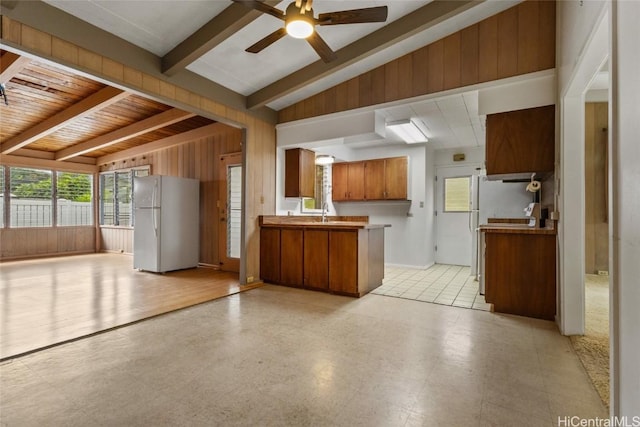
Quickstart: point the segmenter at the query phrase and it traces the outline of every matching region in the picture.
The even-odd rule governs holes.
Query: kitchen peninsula
[[[305,216],[260,216],[260,276],[265,282],[358,297],[362,296],[381,285],[384,274],[384,228],[390,226],[382,224],[370,224],[367,217],[327,217],[324,223],[321,217]]]

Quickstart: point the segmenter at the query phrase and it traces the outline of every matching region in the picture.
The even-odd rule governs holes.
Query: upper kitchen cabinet
[[[384,199],[389,200],[406,200],[408,197],[408,157],[397,157],[385,159],[385,188]]]
[[[408,161],[407,157],[395,157],[391,158],[378,159],[365,161],[365,191],[364,196],[365,200],[407,200],[407,183]]]
[[[548,174],[554,172],[555,140],[555,105],[533,108],[487,115],[486,126],[486,165],[487,175],[508,175],[528,173]]]
[[[353,162],[335,163],[332,168],[332,201],[368,201],[391,200],[406,200],[408,192],[408,157],[395,157]]]
[[[332,165],[332,201],[348,201],[363,200],[365,192],[364,183],[364,162],[359,161],[357,162],[350,162],[336,163]]]
[[[315,194],[315,152],[305,149],[298,148],[285,150],[285,197],[309,197],[313,198]]]

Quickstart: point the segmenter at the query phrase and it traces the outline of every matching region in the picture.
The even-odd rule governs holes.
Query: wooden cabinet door
[[[314,197],[315,191],[315,153],[311,150],[299,149],[290,149],[285,151],[285,197]]]
[[[486,126],[486,166],[488,175],[521,173],[530,172],[554,172],[555,144],[555,105],[547,106],[487,115]]]
[[[329,289],[334,292],[354,294],[358,293],[358,244],[357,231],[329,231]]]
[[[299,229],[286,229],[282,228],[280,238],[280,283],[293,286],[301,286],[303,283],[303,230]]]
[[[343,201],[348,200],[348,175],[349,163],[336,163],[332,165],[332,201]]]
[[[407,200],[408,159],[405,157],[398,157],[385,159],[384,175],[385,189],[384,198],[392,200]]]
[[[329,232],[325,230],[310,230],[304,230],[304,265],[303,269],[304,277],[304,286],[319,289],[329,289]]]
[[[280,229],[272,228],[261,228],[260,233],[260,276],[263,281],[273,283],[280,283]]]
[[[364,177],[365,173],[364,162],[350,162],[348,165],[348,200],[364,200],[365,183],[365,179]]]
[[[364,177],[365,186],[364,199],[369,200],[383,200],[385,197],[385,159],[377,159],[375,160],[369,160],[365,162]]]

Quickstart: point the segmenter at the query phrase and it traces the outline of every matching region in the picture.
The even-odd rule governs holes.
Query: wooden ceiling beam
[[[55,160],[61,161],[113,145],[125,140],[159,129],[195,116],[196,114],[184,111],[174,108],[163,112],[140,121],[92,139],[58,151],[55,155]]]
[[[161,64],[163,73],[168,76],[172,76],[177,73],[224,41],[229,37],[262,15],[261,12],[251,9],[239,3],[233,3],[191,35],[162,57]],[[265,3],[271,6],[276,6],[282,0],[266,0]]]
[[[115,153],[102,156],[97,158],[97,164],[102,165],[153,152],[169,148],[199,139],[207,137],[212,135],[221,129],[229,126],[219,122],[203,126],[175,135],[164,138],[145,144]]]
[[[0,153],[4,155],[9,154],[39,139],[56,131],[71,122],[81,118],[115,103],[128,96],[129,94],[119,89],[108,86],[104,88],[62,111],[4,142],[1,146]]]
[[[0,83],[5,84],[24,69],[24,68],[31,60],[30,58],[6,51],[0,58]]]
[[[442,22],[483,3],[485,1],[461,0],[457,1],[445,0],[433,0],[424,6],[396,20],[374,32],[338,50],[336,59],[328,63],[319,60],[290,74],[271,84],[255,92],[247,97],[247,108],[252,109],[264,106],[271,102],[341,70],[376,53],[390,46],[428,29]]]

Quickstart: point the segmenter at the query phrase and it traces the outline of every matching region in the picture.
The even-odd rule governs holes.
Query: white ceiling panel
[[[191,34],[231,4],[226,0],[187,0],[91,0],[87,1],[73,0],[43,0],[47,3],[81,19],[95,26],[122,38],[159,56],[163,56]]]
[[[244,95],[248,95],[319,59],[312,47],[306,41],[286,36],[256,54],[245,52],[245,49],[283,26],[283,21],[269,15],[263,15],[214,48],[189,66],[188,69]],[[331,48],[335,51],[357,40],[420,7],[429,2],[422,0],[395,0],[391,1],[375,0],[351,0],[347,1],[327,0],[314,1],[314,15],[335,11],[388,5],[388,18],[386,22],[378,23],[354,24],[316,27],[317,31]],[[276,7],[283,11],[291,1],[280,2]]]

